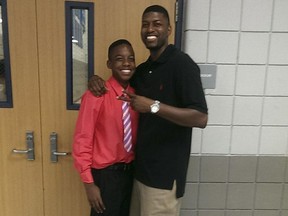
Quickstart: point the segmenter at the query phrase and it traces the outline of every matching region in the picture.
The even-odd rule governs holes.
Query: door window
[[[94,59],[93,55],[94,41],[94,4],[85,2],[66,2],[66,66],[67,74],[66,72],[67,83],[66,81],[67,89],[67,109],[79,109],[82,94],[84,93],[87,88],[88,79],[94,72]]]
[[[10,68],[9,51],[8,34],[7,17],[7,13],[6,0],[0,0],[0,108],[3,107],[12,107],[12,92],[11,83]]]

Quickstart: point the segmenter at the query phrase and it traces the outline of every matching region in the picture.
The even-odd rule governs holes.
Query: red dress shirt
[[[78,171],[83,182],[88,183],[94,183],[90,168],[101,169],[113,164],[121,162],[128,163],[134,159],[134,147],[136,142],[136,138],[138,121],[138,114],[130,108],[130,112],[132,131],[132,149],[129,153],[124,149],[123,136],[124,136],[122,118],[122,101],[116,99],[116,97],[122,95],[122,87],[112,76],[106,83],[107,88],[109,89],[107,93],[100,97],[95,97],[91,92],[87,90],[82,97],[82,99],[77,121],[74,135],[73,150],[74,165]],[[130,92],[135,92],[129,85],[128,90]]]

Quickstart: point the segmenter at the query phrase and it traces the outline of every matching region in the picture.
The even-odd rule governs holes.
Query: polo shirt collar
[[[166,62],[167,60],[168,62],[169,57],[174,50],[176,49],[174,45],[170,44],[171,45],[168,45],[161,55],[160,55],[158,59],[154,61],[151,60],[151,57],[148,58],[147,62],[154,63],[156,63],[161,64]]]

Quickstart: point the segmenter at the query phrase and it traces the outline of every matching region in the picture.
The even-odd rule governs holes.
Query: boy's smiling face
[[[131,78],[135,71],[136,66],[135,63],[135,58],[134,51],[132,47],[126,44],[121,44],[121,45],[114,47],[111,53],[110,54],[109,59],[107,62],[107,66],[112,72],[113,77],[121,84],[123,88],[126,88],[129,82],[130,77]]]

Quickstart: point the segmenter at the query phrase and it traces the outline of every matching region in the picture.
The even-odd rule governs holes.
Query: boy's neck
[[[119,83],[123,88],[125,91],[128,87],[129,83],[127,82],[119,82]]]

